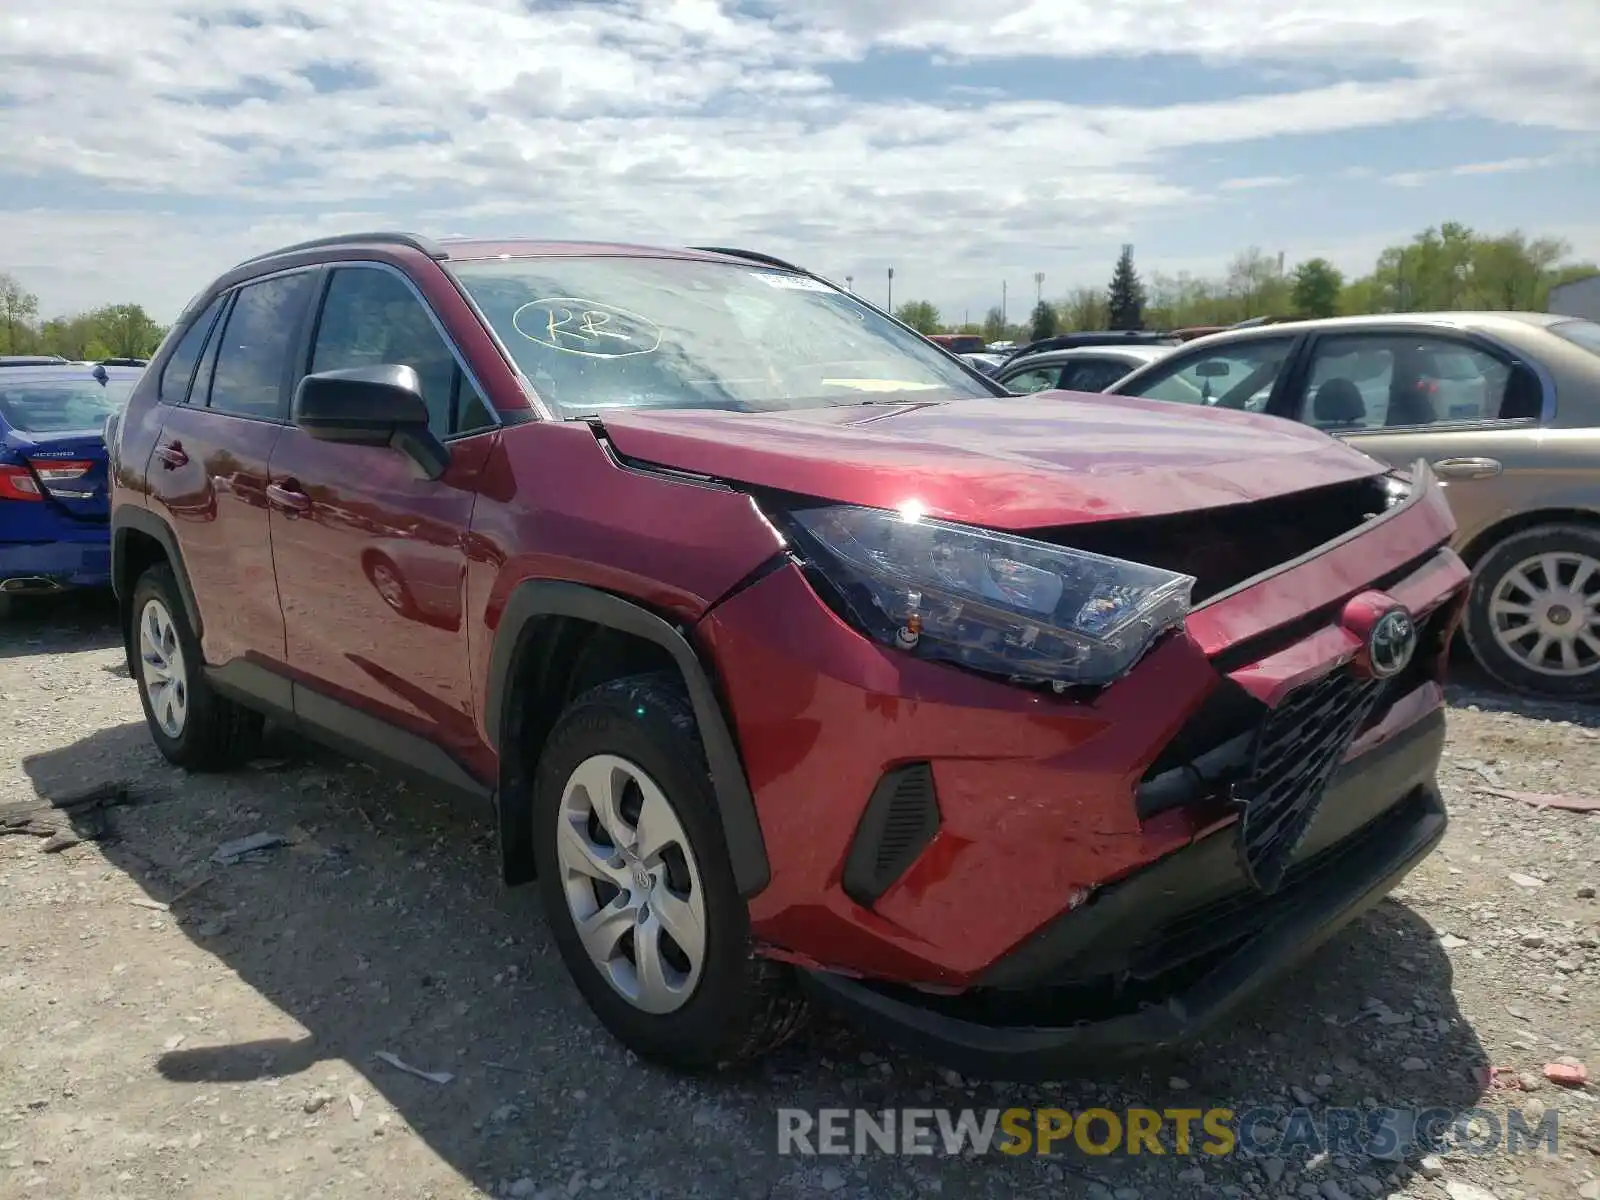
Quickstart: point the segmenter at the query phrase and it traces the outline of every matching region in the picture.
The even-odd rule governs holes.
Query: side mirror
[[[399,364],[380,365],[323,372],[302,377],[295,391],[292,406],[292,422],[314,439],[355,445],[391,447],[412,459],[430,481],[441,477],[449,464],[449,451],[429,429],[429,413],[422,395],[421,380],[413,367]]]
[[[1226,377],[1230,372],[1231,368],[1227,362],[1218,360],[1210,360],[1197,364],[1196,373],[1197,378],[1209,379]]]

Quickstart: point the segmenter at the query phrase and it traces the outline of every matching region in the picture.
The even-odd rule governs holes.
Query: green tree
[[[148,357],[158,346],[165,331],[137,304],[113,304],[94,310],[89,316],[94,339],[110,348],[112,357]]]
[[[942,328],[942,320],[938,309],[928,301],[917,300],[904,303],[896,310],[895,315],[900,321],[925,335],[939,332]]]
[[[1109,317],[1106,294],[1099,289],[1081,286],[1073,291],[1062,306],[1062,314],[1066,327],[1071,330],[1084,331],[1096,331],[1108,328]]]
[[[996,306],[989,309],[986,314],[982,326],[982,334],[987,342],[994,342],[1004,340],[1006,333],[1006,324],[1003,312],[1000,307]]]
[[[37,339],[33,324],[38,314],[38,300],[36,295],[25,290],[19,281],[9,274],[0,273],[0,334],[4,339],[0,353],[15,354],[29,353],[33,348]]]
[[[1118,259],[1107,294],[1109,325],[1112,330],[1138,330],[1144,328],[1143,311],[1146,299],[1144,288],[1134,267],[1132,244],[1125,244]]]
[[[1291,302],[1295,315],[1308,318],[1331,317],[1337,314],[1344,285],[1344,275],[1325,258],[1315,257],[1299,264],[1294,271]]]
[[[1054,336],[1059,331],[1059,315],[1055,307],[1047,301],[1041,299],[1036,305],[1031,316],[1030,340],[1036,341]]]

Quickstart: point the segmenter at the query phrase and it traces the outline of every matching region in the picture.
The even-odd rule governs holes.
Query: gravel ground
[[[969,1083],[825,1020],[744,1078],[688,1082],[641,1066],[598,1029],[568,982],[528,889],[500,888],[488,818],[281,736],[249,770],[193,779],[166,766],[149,743],[105,605],[82,600],[0,630],[0,806],[36,804],[112,780],[127,787],[127,803],[68,821],[48,812],[65,836],[0,836],[0,1195],[127,1197],[573,1197],[587,1192],[635,1197],[1194,1196],[1600,1197],[1600,1089],[1550,1086],[1540,1071],[1565,1055],[1600,1069],[1600,815],[1532,808],[1488,791],[1600,792],[1600,711],[1516,703],[1467,683],[1455,691],[1445,785],[1455,820],[1446,844],[1399,891],[1228,1027],[1178,1057],[1039,1088]],[[796,1158],[775,1153],[778,1107],[1181,1106],[1370,1104],[1502,1108],[1559,1109],[1561,1152],[1485,1157],[1456,1151],[1423,1163],[1336,1155],[1275,1161],[1176,1157]],[[266,829],[293,843],[229,867],[209,861],[219,843]],[[1484,1091],[1478,1069],[1508,1067],[1536,1091]],[[407,1074],[374,1057],[381,1052],[452,1079],[442,1084]]]

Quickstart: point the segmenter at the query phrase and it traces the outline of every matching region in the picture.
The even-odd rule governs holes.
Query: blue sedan
[[[108,587],[110,579],[108,520],[107,455],[102,433],[107,417],[122,409],[142,368],[0,357],[0,601],[15,595],[57,592],[71,587]]]

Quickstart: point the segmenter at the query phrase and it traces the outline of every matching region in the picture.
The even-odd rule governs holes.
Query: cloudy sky
[[[50,0],[25,17],[16,3],[0,19],[0,265],[38,293],[46,313],[132,298],[166,321],[208,277],[248,254],[306,236],[366,227],[749,246],[795,259],[882,299],[885,269],[894,266],[896,299],[931,298],[949,316],[980,315],[1008,281],[1014,314],[1032,300],[1034,272],[1044,271],[1046,295],[1107,279],[1118,244],[1133,241],[1142,269],[1214,271],[1250,243],[1293,259],[1319,252],[1363,271],[1381,246],[1442,219],[1564,235],[1582,255],[1600,258],[1600,0],[523,0]]]

